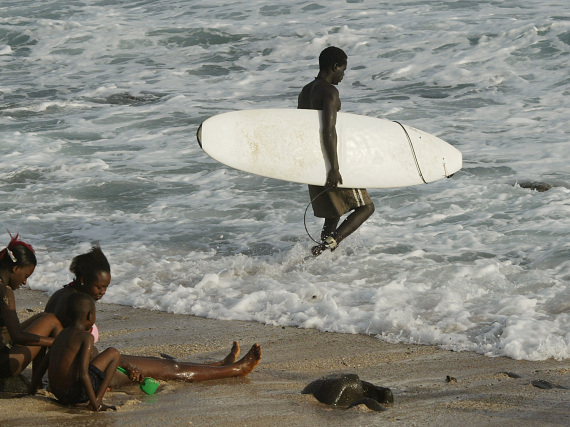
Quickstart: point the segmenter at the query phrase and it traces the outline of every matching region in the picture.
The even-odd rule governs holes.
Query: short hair
[[[341,49],[337,47],[333,46],[329,46],[323,50],[319,56],[319,65],[320,71],[331,67],[335,64],[343,65],[347,63],[347,56],[345,52]]]
[[[37,264],[35,253],[31,245],[19,239],[19,235],[13,236],[10,233],[10,242],[4,249],[0,251],[0,262],[3,267],[8,268],[13,268],[14,266],[25,267],[31,265],[36,266]]]
[[[73,292],[66,300],[66,317],[72,322],[84,319],[90,311],[95,311],[95,304],[93,299],[87,294],[80,292]]]
[[[110,265],[106,257],[98,245],[94,245],[88,253],[79,255],[73,258],[69,269],[75,276],[76,280],[83,279],[84,282],[92,283],[96,280],[98,275],[102,272],[110,273],[111,271]]]

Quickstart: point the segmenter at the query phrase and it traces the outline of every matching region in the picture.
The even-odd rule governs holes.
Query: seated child
[[[35,390],[47,367],[50,390],[62,404],[76,404],[89,402],[89,409],[98,411],[117,408],[102,404],[103,396],[112,379],[120,360],[120,353],[115,349],[111,347],[91,358],[94,341],[93,335],[89,332],[95,321],[95,304],[92,298],[84,293],[76,293],[69,296],[67,303],[67,315],[70,320],[71,324],[60,332],[54,341],[49,354],[45,357],[41,367],[34,375],[31,390]],[[129,373],[136,375],[136,368],[130,367]]]

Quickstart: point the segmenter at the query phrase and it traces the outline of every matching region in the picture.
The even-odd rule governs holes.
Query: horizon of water
[[[39,264],[28,286],[51,293],[73,279],[68,269],[72,257],[99,243],[111,262],[113,282],[102,302],[222,319],[251,320],[269,324],[373,335],[384,341],[439,345],[444,348],[530,360],[569,358],[570,340],[570,126],[567,119],[570,84],[567,69],[570,51],[570,13],[561,1],[390,1],[379,4],[361,0],[250,2],[222,1],[211,4],[178,0],[143,0],[75,2],[9,0],[0,4],[0,199],[3,229],[19,234],[36,248]],[[463,169],[452,178],[427,185],[386,190],[370,189],[377,212],[334,252],[304,263],[312,243],[303,226],[303,214],[309,200],[305,186],[242,173],[215,162],[201,151],[194,137],[200,122],[213,115],[237,109],[296,107],[297,93],[317,74],[319,52],[328,45],[341,46],[349,56],[347,73],[339,88],[343,111],[400,121],[440,137],[463,151]],[[308,211],[307,228],[315,237],[322,224]],[[552,188],[542,193],[525,187],[530,182],[545,182]]]

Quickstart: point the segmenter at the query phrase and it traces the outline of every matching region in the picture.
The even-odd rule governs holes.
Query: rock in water
[[[524,181],[522,182],[518,182],[518,185],[522,188],[534,190],[538,192],[544,192],[548,191],[554,187],[550,184],[546,182],[540,181]]]

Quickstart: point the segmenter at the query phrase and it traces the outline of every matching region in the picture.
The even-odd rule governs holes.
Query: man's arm
[[[337,114],[340,102],[338,90],[330,85],[323,94],[322,103],[322,135],[325,152],[331,167],[327,175],[326,187],[335,187],[343,182],[339,169],[337,149],[337,137],[336,128]]]

